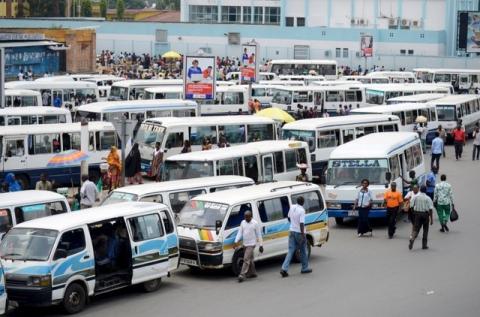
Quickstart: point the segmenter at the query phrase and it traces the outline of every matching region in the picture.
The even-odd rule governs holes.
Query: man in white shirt
[[[252,219],[252,215],[251,211],[246,211],[244,216],[245,218],[241,223],[235,239],[234,248],[237,248],[239,241],[242,240],[243,247],[244,251],[243,264],[241,271],[238,277],[238,282],[243,282],[247,278],[253,278],[257,277],[254,261],[254,250],[258,241],[259,245],[259,249],[260,253],[263,253],[263,241],[261,231],[259,226],[256,220]]]
[[[291,261],[296,251],[300,249],[300,256],[302,265],[301,274],[311,273],[313,271],[308,267],[307,242],[305,232],[305,209],[303,208],[304,202],[304,198],[301,196],[297,198],[297,204],[293,205],[290,209],[288,214],[288,218],[290,222],[290,227],[288,249],[288,253],[283,263],[280,273],[283,277],[288,277],[288,269]]]
[[[89,179],[87,175],[83,175],[82,180],[83,184],[80,190],[80,201],[81,209],[90,208],[94,205],[98,198],[98,191],[96,186],[94,182]]]

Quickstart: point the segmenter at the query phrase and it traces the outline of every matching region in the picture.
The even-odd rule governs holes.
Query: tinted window
[[[1,233],[8,231],[12,226],[12,220],[11,213],[9,209],[0,209],[0,232],[3,232]]]
[[[272,140],[274,139],[273,132],[273,125],[271,124],[252,124],[247,126],[248,130],[248,142],[252,142],[266,140]]]
[[[166,143],[167,148],[178,147],[182,147],[184,139],[183,138],[183,133],[169,133],[168,136]]]
[[[169,194],[170,206],[171,204],[172,211],[178,213],[190,199],[196,196],[206,193],[205,190],[201,189],[199,190],[195,190],[180,192],[173,193]]]
[[[163,228],[158,214],[152,214],[150,215],[142,216],[129,219],[131,230],[133,235],[133,239],[135,242],[148,240],[153,239],[160,237],[164,235]]]
[[[243,219],[244,219],[244,215],[246,211],[251,211],[251,205],[249,204],[244,204],[233,207],[231,211],[226,225],[226,229],[229,229],[238,227]]]
[[[285,154],[286,167],[287,171],[291,171],[296,170],[298,169],[296,165],[297,164],[295,151],[286,151]]]
[[[161,210],[160,213],[164,226],[166,234],[169,234],[174,232],[174,224],[170,215],[166,210]]]
[[[70,231],[63,233],[63,234],[58,245],[57,250],[62,249],[67,251],[67,256],[73,255],[85,249],[86,244],[85,243],[85,238],[83,229],[77,229]]]
[[[321,196],[318,191],[310,191],[312,192],[307,192],[299,194],[292,195],[292,202],[296,202],[298,197],[303,196],[304,200],[304,206],[303,206],[307,214],[309,213],[322,211],[324,208],[324,204],[322,199]]]
[[[212,145],[213,144],[217,143],[217,137],[216,126],[206,126],[202,127],[194,127],[190,128],[190,140],[192,145],[201,145],[204,139],[209,139]]]
[[[258,207],[260,218],[262,222],[267,222],[279,220],[286,218],[288,215],[289,208],[290,208],[288,199],[285,195],[284,197],[282,197],[261,201],[258,202]]]
[[[275,152],[274,154],[273,152],[275,164],[275,173],[283,173],[284,171],[284,165],[283,152]]]

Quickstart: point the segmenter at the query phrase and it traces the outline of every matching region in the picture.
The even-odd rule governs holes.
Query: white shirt
[[[294,204],[290,209],[288,213],[288,217],[290,220],[290,231],[294,232],[301,233],[300,225],[301,223],[305,224],[305,209],[301,206],[297,204]]]
[[[473,142],[474,145],[480,145],[480,132],[476,133],[475,131],[473,134],[474,141]]]
[[[81,198],[80,203],[87,206],[93,206],[96,200],[98,193],[96,185],[92,182],[92,181],[89,180],[85,181],[81,188],[80,192],[80,196]]]
[[[259,242],[260,246],[262,246],[263,241],[261,232],[258,223],[253,219],[250,220],[252,221],[248,222],[246,220],[242,220],[238,231],[235,239],[235,243],[238,243],[243,237],[243,246],[254,246]]]
[[[413,191],[409,191],[404,198],[405,200],[414,198],[416,196],[421,192],[419,191],[416,195]]]

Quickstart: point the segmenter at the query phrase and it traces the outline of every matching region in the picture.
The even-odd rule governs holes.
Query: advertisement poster
[[[241,65],[242,63],[241,70],[241,84],[247,84],[256,82],[257,78],[257,45],[242,45]]]
[[[204,56],[186,56],[184,62],[185,67],[184,72],[184,93],[185,99],[190,99],[213,100],[215,97],[215,86],[216,88],[215,80],[216,76],[215,71],[215,57],[211,56],[208,57]]]
[[[466,51],[469,53],[479,53],[480,51],[480,12],[469,12],[468,15],[468,25],[467,40]]]
[[[373,55],[373,36],[369,35],[362,35],[361,38],[361,42],[360,46],[361,54],[362,57],[372,57]]]

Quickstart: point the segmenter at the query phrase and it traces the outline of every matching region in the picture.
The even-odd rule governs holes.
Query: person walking
[[[452,131],[454,142],[455,154],[456,160],[460,159],[462,157],[463,147],[465,144],[465,133],[462,128],[461,124],[459,123],[453,132]]]
[[[425,186],[426,184],[426,193],[429,198],[433,201],[434,197],[434,193],[436,182],[436,176],[438,172],[438,170],[436,166],[433,166],[431,170],[427,175],[426,181]]]
[[[125,175],[128,179],[130,185],[137,183],[139,184],[143,184],[143,181],[141,173],[141,158],[139,150],[139,146],[138,143],[134,143],[130,152],[125,160]]]
[[[434,197],[434,202],[441,227],[440,232],[448,232],[449,230],[447,223],[450,217],[451,210],[454,208],[453,197],[453,193],[452,186],[446,182],[447,178],[445,174],[440,175],[440,183],[435,186]]]
[[[8,187],[8,191],[11,192],[21,191],[22,189],[22,187],[18,181],[17,181],[14,173],[8,173],[5,178],[5,181]]]
[[[153,154],[153,158],[151,163],[150,174],[149,176],[153,178],[154,180],[159,181],[159,176],[161,172],[161,166],[163,162],[164,151],[162,150],[160,146],[161,146],[160,142],[156,142],[155,147]]]
[[[98,198],[98,192],[97,187],[93,181],[92,177],[88,178],[90,177],[87,175],[83,175],[82,177],[82,181],[83,183],[80,190],[80,203],[81,209],[91,208],[94,205]]]
[[[368,189],[369,183],[369,179],[364,179],[360,182],[362,187],[358,193],[353,207],[353,211],[358,209],[358,224],[357,231],[358,237],[362,237],[365,233],[370,233],[370,236],[373,236],[373,231],[370,226],[368,218],[372,203],[373,199],[372,194]]]
[[[241,271],[238,277],[238,282],[243,282],[247,278],[253,278],[257,277],[254,261],[254,251],[258,242],[259,246],[259,252],[263,254],[263,244],[262,235],[259,224],[256,220],[252,219],[252,211],[246,211],[244,215],[244,219],[241,223],[234,242],[234,248],[236,249],[240,240],[242,240],[242,245],[244,250],[243,263]]]
[[[393,181],[390,186],[390,189],[385,192],[384,198],[387,209],[388,236],[391,240],[395,234],[396,228],[396,221],[398,213],[400,207],[403,202],[402,194],[396,190],[397,184]]]
[[[437,130],[437,132],[435,132],[435,137],[432,141],[431,148],[431,169],[435,166],[439,169],[440,167],[440,163],[439,165],[440,159],[441,157],[444,152],[444,143],[441,137],[440,138],[440,134]]]
[[[109,172],[111,180],[111,183],[110,190],[114,190],[115,189],[119,186],[121,170],[122,166],[120,161],[120,157],[119,157],[117,148],[115,146],[111,146],[111,148],[109,154],[106,159],[109,166]]]
[[[473,134],[473,139],[474,139],[473,143],[473,147],[472,160],[475,160],[475,156],[476,156],[476,160],[479,160],[480,154],[480,128],[477,126],[474,131]]]
[[[45,173],[41,173],[39,181],[36,184],[35,189],[37,190],[41,190],[52,191],[52,184],[51,182],[47,180],[47,176]]]
[[[280,273],[282,277],[287,277],[289,276],[288,272],[289,266],[293,257],[297,250],[300,250],[301,265],[302,263],[301,273],[305,274],[313,272],[308,265],[307,242],[305,234],[305,219],[304,198],[301,196],[296,199],[296,204],[292,205],[288,213],[288,219],[290,223],[288,246],[288,253],[284,260]]]
[[[445,152],[445,147],[447,139],[447,135],[445,129],[441,126],[443,125],[439,125],[437,129],[437,130],[439,133],[439,135],[443,142],[443,155],[444,159],[446,157]]]
[[[412,226],[414,222],[412,204],[412,199],[419,194],[419,189],[418,185],[414,185],[410,191],[408,192],[404,198],[404,210],[408,215],[408,219],[412,224]]]
[[[428,249],[428,237],[429,225],[433,225],[433,217],[432,213],[433,209],[433,203],[431,199],[426,195],[426,186],[421,186],[419,194],[412,199],[411,205],[413,209],[414,222],[408,246],[410,250],[413,248],[414,242],[418,235],[421,228],[423,228],[422,249]]]

